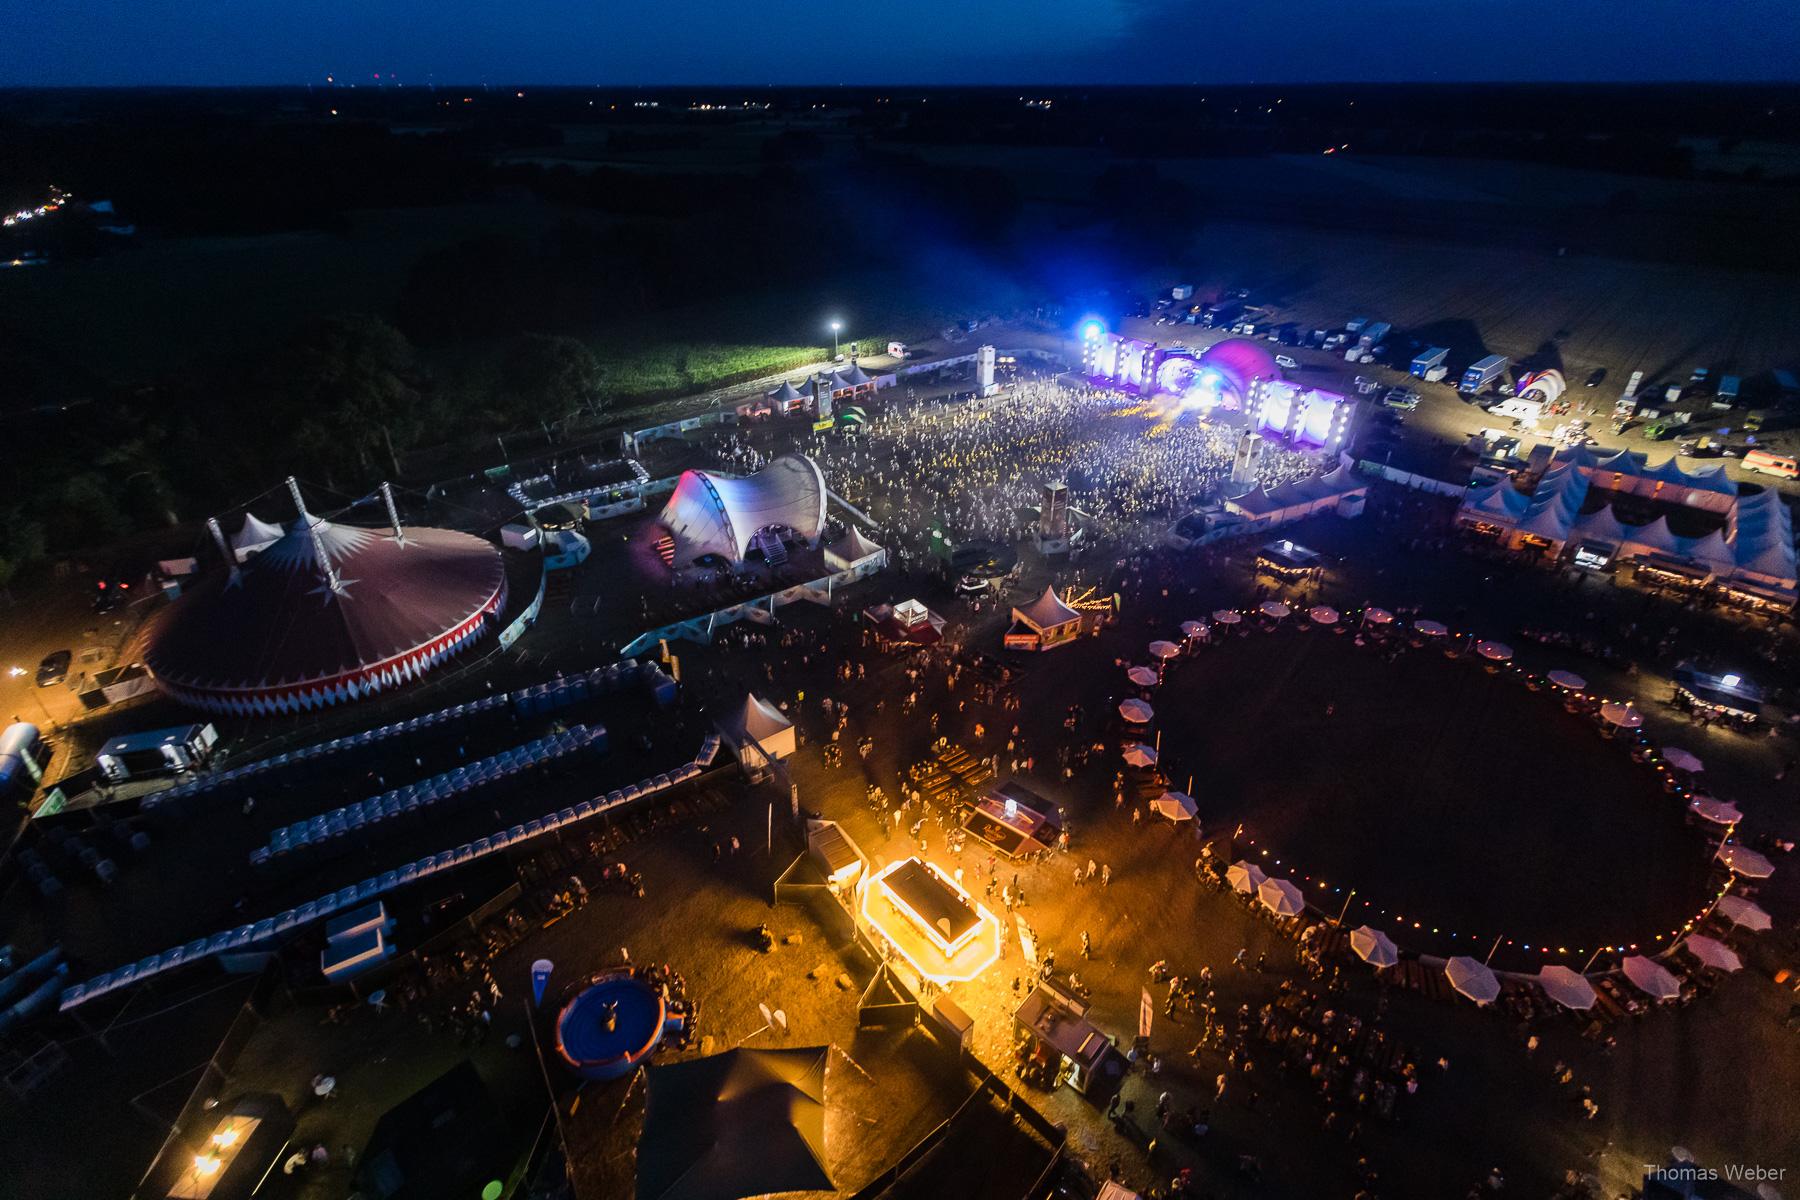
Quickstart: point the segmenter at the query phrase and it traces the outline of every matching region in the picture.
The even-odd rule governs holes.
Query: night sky
[[[744,84],[1169,83],[1332,81],[1744,81],[1800,78],[1800,21],[1794,0],[1171,0],[873,0],[853,5],[824,0],[102,0],[49,0],[7,6],[0,85],[282,84],[395,76],[401,83]]]

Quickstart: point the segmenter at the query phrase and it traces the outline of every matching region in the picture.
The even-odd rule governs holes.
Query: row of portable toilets
[[[311,922],[366,903],[390,891],[604,813],[662,793],[701,774],[715,762],[722,745],[718,733],[710,733],[693,759],[677,768],[483,838],[414,861],[266,919],[198,939],[71,986],[63,991],[59,1009],[67,1010],[112,991],[181,966],[226,952],[273,949],[276,939]]]
[[[266,846],[252,852],[251,863],[260,866],[284,855],[322,845],[375,825],[429,808],[514,777],[526,771],[559,762],[579,754],[604,752],[608,741],[605,727],[579,725],[433,776],[277,829]]]

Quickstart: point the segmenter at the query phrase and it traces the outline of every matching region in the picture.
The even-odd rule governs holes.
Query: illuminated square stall
[[[939,985],[971,981],[999,958],[1001,929],[997,919],[939,867],[917,858],[908,858],[888,866],[868,880],[861,888],[860,915],[865,924],[924,979]]]

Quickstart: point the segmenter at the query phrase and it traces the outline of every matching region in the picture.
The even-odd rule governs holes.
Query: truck
[[[1191,299],[1194,291],[1193,284],[1179,284],[1171,288],[1171,298],[1176,301],[1185,301]]]
[[[1434,346],[1426,349],[1413,359],[1410,366],[1410,374],[1423,379],[1432,368],[1443,364],[1449,353],[1449,348]]]
[[[1228,327],[1244,307],[1241,302],[1234,300],[1224,300],[1205,306],[1201,311],[1199,324],[1203,327]]]
[[[1354,335],[1360,335],[1369,322],[1369,318],[1360,316],[1352,319],[1344,326],[1345,332]]]
[[[215,727],[209,723],[173,727],[114,738],[108,741],[96,755],[96,764],[107,780],[117,782],[144,776],[192,770],[202,765],[210,758],[219,736]]]
[[[1386,337],[1393,331],[1391,324],[1384,322],[1372,322],[1364,327],[1359,337],[1359,344],[1365,349],[1371,349],[1381,344]]]
[[[1458,389],[1465,393],[1474,393],[1484,390],[1497,380],[1502,378],[1509,364],[1509,358],[1499,355],[1489,355],[1479,360],[1466,369],[1462,376]]]
[[[1721,378],[1716,394],[1718,403],[1725,407],[1729,407],[1738,401],[1741,390],[1741,377],[1736,375],[1726,375]]]

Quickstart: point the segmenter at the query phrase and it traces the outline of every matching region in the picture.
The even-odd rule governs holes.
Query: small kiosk
[[[1087,1005],[1048,981],[1039,984],[1014,1013],[1019,1039],[1017,1053],[1021,1061],[1021,1073],[1041,1072],[1054,1086],[1066,1081],[1075,1091],[1086,1094],[1113,1048],[1110,1038],[1086,1018]]]
[[[1064,603],[1051,587],[1046,587],[1044,593],[1030,606],[1012,608],[1013,621],[1004,638],[1005,648],[1010,650],[1043,651],[1071,643],[1080,635],[1081,614]]]

